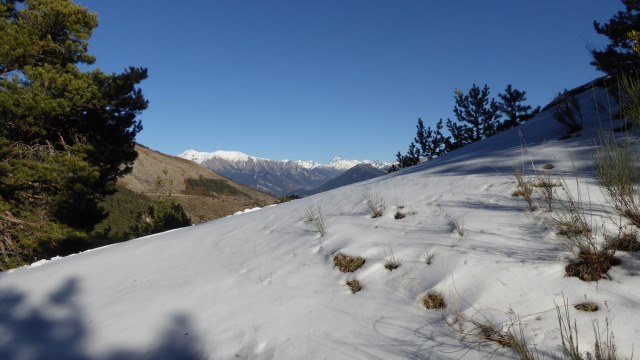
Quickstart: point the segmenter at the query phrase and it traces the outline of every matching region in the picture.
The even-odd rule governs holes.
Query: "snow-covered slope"
[[[454,309],[482,321],[501,322],[518,313],[523,335],[545,355],[559,351],[559,333],[554,303],[592,301],[600,305],[601,311],[586,313],[567,308],[579,329],[580,349],[589,350],[593,345],[593,321],[598,320],[601,329],[609,318],[620,358],[630,357],[640,346],[640,259],[637,253],[620,253],[622,264],[609,270],[610,279],[588,284],[563,273],[572,254],[564,249],[542,209],[531,213],[521,199],[510,196],[514,189],[513,166],[536,167],[553,163],[552,173],[568,176],[568,185],[576,192],[576,178],[584,198],[595,204],[605,203],[592,178],[592,151],[598,123],[595,117],[592,92],[581,95],[586,129],[578,136],[559,141],[563,129],[545,112],[526,124],[437,159],[400,172],[273,207],[115,245],[0,275],[0,359],[123,359],[191,358],[214,359],[444,359],[515,358],[514,351],[497,345],[460,341],[460,334],[446,324],[441,311],[427,310],[420,304],[421,296],[430,290],[440,291],[448,304],[443,316],[451,320]],[[354,273],[340,273],[330,261],[337,252],[365,257],[367,263]],[[304,219],[309,206],[323,211],[326,234],[322,239]],[[370,218],[365,200],[373,195],[387,203],[382,218]],[[591,218],[599,233],[613,227],[606,215]],[[383,259],[390,254],[402,261],[397,270],[385,270]],[[353,295],[344,283],[357,278],[364,287]],[[454,221],[465,229],[462,237],[453,230]],[[430,265],[423,261],[425,253],[433,255]],[[406,215],[402,220],[393,218],[398,210]]]

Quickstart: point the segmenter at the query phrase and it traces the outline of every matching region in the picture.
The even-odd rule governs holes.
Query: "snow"
[[[592,283],[564,276],[564,268],[572,256],[554,233],[546,211],[530,211],[522,199],[511,197],[514,186],[513,166],[524,166],[526,173],[549,162],[555,165],[554,174],[563,174],[572,190],[577,192],[576,179],[584,198],[597,205],[606,203],[592,176],[592,150],[599,125],[594,110],[594,94],[590,91],[581,96],[586,127],[582,135],[559,141],[562,130],[547,111],[524,125],[429,162],[396,173],[291,202],[98,249],[0,275],[0,359],[146,359],[169,358],[234,359],[444,359],[515,358],[514,351],[494,344],[482,345],[460,341],[458,333],[444,322],[456,307],[465,315],[500,323],[518,314],[524,336],[546,355],[559,352],[559,335],[555,304],[594,301],[602,308],[592,314],[569,309],[578,326],[580,349],[589,350],[593,345],[593,320],[603,329],[606,320],[610,320],[620,358],[628,358],[640,345],[640,259],[637,254],[620,253],[622,264],[609,270],[610,279]],[[330,261],[337,252],[365,257],[366,264],[354,273],[344,274],[333,268]],[[442,292],[448,305],[444,312],[423,309],[419,298],[431,289]],[[326,233],[322,239],[304,219],[309,205],[323,209]],[[387,202],[383,217],[371,219],[365,201],[370,193]],[[614,228],[610,209],[608,215],[592,218],[599,231]],[[402,261],[395,271],[385,270],[383,260],[391,251]],[[351,278],[361,281],[363,290],[352,295],[344,283]],[[461,237],[451,227],[457,221],[465,230]],[[425,252],[434,255],[429,266],[424,259]],[[393,216],[399,210],[407,216],[399,221]]]
[[[177,156],[200,164],[212,159],[217,158],[233,162],[246,162],[250,160],[265,160],[285,163],[290,161],[305,169],[312,169],[320,167],[327,167],[345,171],[361,163],[370,164],[380,169],[389,166],[390,164],[378,161],[372,161],[366,160],[362,161],[356,160],[347,160],[337,157],[327,164],[323,164],[309,160],[272,160],[253,156],[237,151],[228,151],[220,150],[212,152],[202,152],[190,149]]]
[[[177,156],[182,158],[201,164],[209,160],[214,158],[218,158],[233,162],[245,162],[251,159],[256,159],[267,160],[265,159],[256,157],[248,155],[238,151],[228,151],[220,150],[208,153],[209,152],[202,152],[194,150],[187,150]]]

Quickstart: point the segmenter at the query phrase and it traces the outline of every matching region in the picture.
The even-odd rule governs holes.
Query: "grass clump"
[[[354,294],[358,292],[362,289],[362,287],[359,281],[360,280],[354,279],[352,280],[350,280],[346,281],[346,285],[348,286],[352,293],[354,293]]]
[[[438,292],[431,290],[424,295],[421,301],[424,307],[429,310],[436,309],[441,309],[446,307],[446,304],[442,295]]]
[[[512,194],[513,197],[522,197],[527,203],[532,211],[535,209],[534,204],[534,187],[532,183],[527,179],[523,175],[522,171],[516,166],[514,169],[514,173],[516,181],[516,190]]]
[[[354,272],[364,265],[365,259],[361,257],[354,257],[342,254],[343,253],[337,253],[333,259],[333,263],[334,267],[338,268],[340,271],[345,273],[350,272]]]
[[[606,274],[611,267],[620,264],[620,260],[613,256],[610,251],[603,250],[598,252],[580,253],[576,262],[568,264],[565,268],[566,276],[573,277],[577,277],[581,280],[586,281],[598,281],[602,279],[606,279]]]
[[[553,180],[548,172],[543,172],[537,175],[537,179],[535,186],[542,196],[546,205],[546,211],[552,211],[553,207],[555,188],[561,185],[557,181]]]
[[[562,186],[564,194],[564,199],[558,209],[553,213],[552,218],[556,228],[556,232],[562,239],[566,247],[575,254],[577,260],[569,264],[565,268],[566,276],[579,278],[584,281],[598,281],[604,278],[610,267],[619,264],[619,260],[614,257],[615,250],[608,249],[605,241],[598,241],[587,220],[587,209],[582,200],[579,185],[577,197],[573,195],[563,180]]]
[[[392,271],[396,269],[401,266],[401,258],[399,258],[395,252],[391,249],[389,253],[388,252],[387,254],[385,250],[384,265],[385,269]]]
[[[456,234],[460,237],[463,237],[464,235],[464,222],[461,223],[456,220],[450,220],[450,225],[455,234]]]
[[[574,305],[574,308],[580,311],[589,312],[594,312],[599,310],[599,308],[597,304],[590,302],[585,302]]]
[[[511,310],[507,312],[509,319],[503,323],[493,324],[482,312],[477,311],[476,315],[480,315],[484,320],[478,321],[475,316],[471,317],[463,314],[458,310],[454,310],[454,320],[447,320],[447,324],[455,331],[462,335],[461,341],[479,347],[489,343],[494,343],[514,350],[519,360],[536,360],[545,359],[550,355],[550,359],[573,360],[614,360],[618,359],[613,335],[607,318],[605,330],[600,330],[598,323],[594,323],[593,328],[595,342],[592,351],[581,351],[578,342],[578,332],[577,323],[570,315],[568,301],[564,299],[564,306],[555,305],[560,333],[560,354],[552,353],[546,356],[541,354],[535,345],[528,343],[524,334],[520,317]],[[469,340],[469,336],[478,340]],[[593,305],[587,307],[593,310]]]
[[[621,100],[621,113],[629,122],[636,125],[640,125],[640,82],[637,74],[635,75],[623,75],[619,77],[620,84],[622,89],[623,98]]]
[[[305,221],[311,224],[318,232],[321,238],[326,234],[325,227],[324,215],[320,205],[313,206],[312,204],[309,204],[306,210],[305,215]]]
[[[561,359],[574,360],[614,360],[618,359],[614,338],[609,326],[609,321],[607,320],[604,334],[604,338],[597,323],[593,327],[595,341],[593,353],[589,352],[584,352],[580,350],[578,340],[578,331],[576,322],[570,318],[569,307],[567,300],[565,298],[563,307],[565,312],[561,311],[561,307],[556,304],[556,309],[561,338],[562,351],[562,355]]]
[[[607,250],[614,251],[621,250],[619,251],[633,252],[640,251],[640,242],[638,239],[638,234],[636,230],[631,232],[621,232],[616,236],[605,236],[605,240],[606,244],[605,247]]]
[[[612,206],[635,225],[640,227],[640,208],[639,204],[637,183],[640,178],[638,170],[638,160],[630,139],[626,138],[618,142],[614,134],[604,134],[600,136],[600,145],[596,150],[594,157],[594,165],[598,181],[608,196]]]
[[[434,257],[434,253],[431,252],[431,254],[426,248],[420,258],[421,261],[430,266]]]
[[[372,218],[376,218],[381,217],[386,207],[385,201],[381,198],[374,194],[368,194],[366,200],[367,206],[370,212]]]

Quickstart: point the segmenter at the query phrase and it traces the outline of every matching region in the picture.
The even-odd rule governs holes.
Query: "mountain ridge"
[[[295,160],[275,160],[253,156],[237,151],[217,151],[208,153],[194,150],[188,150],[178,155],[178,157],[195,162],[221,175],[248,186],[280,196],[289,195],[301,191],[313,191],[357,165],[362,164],[368,164],[379,170],[387,169],[389,164],[378,161],[370,161],[348,160],[337,157],[327,164],[321,164],[313,161]]]

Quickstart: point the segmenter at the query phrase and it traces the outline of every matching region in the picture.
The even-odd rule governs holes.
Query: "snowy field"
[[[515,358],[515,351],[470,336],[462,340],[459,325],[449,326],[457,313],[497,325],[519,316],[518,331],[546,357],[561,352],[556,304],[569,303],[568,312],[578,325],[580,350],[592,350],[595,320],[602,331],[609,320],[620,358],[628,358],[640,349],[640,253],[617,252],[623,263],[608,270],[608,279],[588,283],[565,275],[564,268],[574,257],[555,233],[543,203],[533,212],[522,198],[511,197],[516,187],[513,166],[523,168],[526,176],[552,163],[551,177],[562,176],[575,195],[579,189],[583,200],[596,213],[589,219],[596,233],[614,232],[619,219],[609,207],[593,176],[593,148],[600,127],[611,128],[604,92],[589,90],[581,95],[585,129],[577,136],[560,141],[564,130],[547,111],[526,124],[421,165],[383,177],[268,208],[126,242],[0,274],[0,359],[444,359]],[[333,267],[332,259],[338,252],[367,259],[363,266],[353,273],[343,273]],[[420,300],[429,290],[441,292],[448,306],[443,310],[426,310]],[[323,211],[325,233],[323,237],[304,219],[309,207]],[[385,201],[382,217],[371,218],[366,199]],[[580,312],[570,306],[586,300],[599,304],[599,312]],[[401,265],[393,271],[385,269],[385,257],[395,257]],[[363,290],[353,294],[344,282],[359,279]],[[395,219],[398,211],[406,217]],[[604,106],[597,112],[596,102]],[[463,234],[455,230],[456,222]]]

